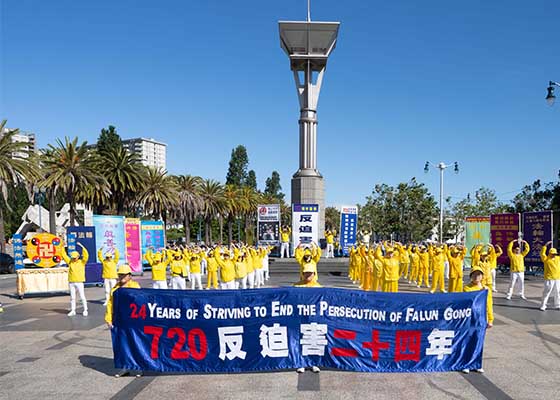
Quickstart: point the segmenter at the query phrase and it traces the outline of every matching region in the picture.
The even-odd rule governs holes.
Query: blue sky
[[[250,167],[256,171],[260,189],[273,169],[279,170],[284,192],[289,193],[291,176],[298,168],[298,102],[289,63],[279,45],[277,21],[306,19],[306,0],[172,1],[148,1],[0,0],[0,118],[7,118],[10,126],[37,133],[40,147],[66,135],[94,142],[102,128],[114,124],[123,138],[150,136],[168,143],[168,171],[178,174],[187,173],[224,181],[231,149],[241,143],[249,149]],[[326,181],[327,205],[362,203],[376,183],[398,184],[415,176],[438,197],[439,181],[437,170],[423,174],[424,161],[460,162],[460,174],[446,173],[446,194],[458,200],[483,185],[495,189],[500,199],[509,201],[521,187],[537,178],[548,181],[557,179],[560,124],[560,103],[550,109],[544,101],[548,80],[560,80],[559,2],[511,0],[477,1],[355,1],[312,0],[312,20],[341,21],[338,45],[329,62],[318,106],[318,166]]]

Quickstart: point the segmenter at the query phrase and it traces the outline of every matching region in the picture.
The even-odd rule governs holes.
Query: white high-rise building
[[[124,147],[130,152],[140,155],[142,163],[145,165],[166,170],[166,149],[167,145],[165,143],[159,142],[151,138],[136,138],[132,139],[127,139],[122,141]]]
[[[37,148],[36,147],[36,137],[34,133],[24,132],[20,131],[12,136],[12,142],[21,142],[27,144],[22,148],[27,152],[17,152],[12,155],[21,158],[28,158],[29,156],[28,152],[36,152]],[[11,130],[10,128],[6,128],[0,133],[0,137],[6,132]]]

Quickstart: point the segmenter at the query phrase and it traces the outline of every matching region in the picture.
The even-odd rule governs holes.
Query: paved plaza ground
[[[494,328],[488,331],[484,355],[485,374],[437,373],[415,374],[356,373],[324,370],[319,374],[309,372],[299,375],[292,371],[264,373],[193,375],[148,374],[138,378],[132,377],[114,378],[110,333],[103,321],[104,290],[98,287],[88,287],[86,293],[90,307],[90,316],[67,317],[70,295],[36,296],[18,300],[15,295],[15,275],[0,275],[0,298],[6,310],[0,316],[0,399],[144,399],[148,400],[181,398],[186,399],[392,399],[538,399],[560,399],[560,311],[552,309],[542,313],[539,309],[543,283],[542,278],[526,277],[527,300],[506,300],[504,293],[509,282],[509,275],[498,275],[494,304],[496,320]],[[346,276],[344,265],[333,261],[319,265],[321,283],[325,286],[353,288]],[[297,280],[297,265],[272,263],[269,286],[289,285]],[[401,281],[400,290],[417,292],[421,290]],[[147,276],[138,279],[143,286],[149,287],[149,280]]]

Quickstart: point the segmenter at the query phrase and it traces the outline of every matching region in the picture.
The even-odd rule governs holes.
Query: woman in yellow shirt
[[[150,248],[145,255],[146,260],[151,267],[152,271],[152,287],[155,289],[168,289],[167,280],[167,266],[169,265],[170,261],[169,257],[166,256],[165,252],[161,253],[153,253]]]
[[[553,246],[551,240],[542,247],[540,257],[544,264],[544,288],[542,298],[542,303],[540,310],[545,311],[547,306],[548,300],[551,294],[553,295],[554,308],[560,309],[560,257],[558,256],[556,248],[551,247],[547,255],[547,245]]]
[[[88,308],[84,290],[85,274],[85,268],[89,258],[89,254],[86,249],[81,243],[77,243],[82,249],[82,257],[80,260],[80,254],[76,251],[72,251],[69,258],[64,248],[62,248],[61,256],[68,266],[68,278],[71,300],[71,310],[68,314],[68,316],[72,316],[76,315],[76,291],[78,292],[83,306],[83,316],[88,316]]]
[[[103,305],[106,306],[112,289],[117,283],[117,266],[119,259],[119,252],[117,248],[114,249],[114,254],[107,253],[103,257],[103,247],[101,247],[98,252],[98,258],[102,264],[102,277],[104,280],[104,286],[106,299]]]

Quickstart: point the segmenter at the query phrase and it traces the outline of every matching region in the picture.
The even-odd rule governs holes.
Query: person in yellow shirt
[[[476,266],[478,266],[480,261],[480,253],[482,249],[485,246],[482,244],[477,244],[471,248],[471,267]]]
[[[236,288],[235,281],[235,263],[231,256],[229,249],[222,249],[218,246],[214,251],[214,257],[216,260],[220,269],[221,288],[227,290]]]
[[[398,292],[398,286],[400,257],[398,253],[394,251],[394,248],[389,245],[386,241],[383,246],[385,250],[385,254],[383,255],[381,250],[381,246],[378,246],[375,253],[375,257],[382,265],[383,272],[382,291],[385,292]]]
[[[544,286],[542,298],[542,304],[540,308],[541,311],[545,311],[547,306],[548,300],[552,293],[554,308],[560,309],[560,258],[558,255],[556,248],[551,247],[547,255],[547,249],[548,245],[552,246],[552,241],[549,241],[542,247],[540,255],[544,265]]]
[[[493,312],[493,304],[491,290],[483,284],[484,277],[484,273],[483,269],[477,266],[471,268],[470,276],[471,282],[463,287],[463,291],[466,292],[478,291],[483,290],[487,290],[487,302],[486,306],[487,310],[487,329],[492,328],[494,319]],[[482,373],[485,371],[482,368],[475,370],[477,372]],[[470,372],[467,368],[461,371],[468,374]]]
[[[399,279],[403,277],[406,279],[409,273],[409,270],[410,256],[407,248],[401,245],[397,247],[399,255]]]
[[[430,287],[429,278],[429,254],[426,246],[422,245],[418,254],[419,256],[419,272],[418,283],[417,288],[421,288],[423,283],[425,283],[427,289]]]
[[[435,293],[438,289],[444,293],[448,293],[444,288],[444,280],[445,258],[445,254],[447,251],[447,245],[444,245],[444,247],[434,247],[430,246],[429,253],[433,261],[432,283],[430,293]]]
[[[286,258],[290,258],[289,248],[291,229],[291,228],[286,226],[282,229],[281,234],[281,258],[284,258],[284,254]]]
[[[488,246],[488,256],[490,261],[491,275],[492,282],[494,283],[492,289],[493,292],[497,292],[496,283],[496,271],[497,267],[498,259],[503,253],[502,249],[497,243],[496,246],[489,243]]]
[[[314,268],[314,279],[317,281],[318,277],[317,265],[321,257],[321,249],[314,243],[311,244],[311,248],[307,247],[306,248],[301,242],[296,249],[295,253],[295,257],[297,261],[300,266],[300,278],[303,278],[303,270],[306,265],[312,265]]]
[[[359,256],[361,257],[361,261],[363,268],[362,284],[361,286],[363,290],[370,291],[374,290],[373,286],[374,270],[373,260],[369,257],[369,253],[365,246],[359,246]]]
[[[188,275],[187,261],[186,257],[182,251],[177,249],[173,250],[169,249],[167,252],[168,259],[170,260],[171,283],[172,289],[177,289],[186,290],[186,282],[185,280]]]
[[[262,255],[263,275],[264,281],[263,279],[263,283],[269,280],[270,276],[269,271],[269,255],[272,249],[272,247],[266,246],[261,249]]]
[[[327,244],[326,253],[326,258],[334,258],[334,245],[336,234],[337,234],[335,230],[330,230],[325,231],[325,239]]]
[[[106,299],[103,305],[106,306],[112,289],[117,283],[117,266],[119,259],[119,253],[117,248],[114,249],[114,255],[109,252],[103,256],[103,245],[99,250],[97,255],[102,264],[102,277],[104,280],[104,286]]]
[[[247,289],[247,280],[248,282],[247,273],[247,260],[245,254],[245,250],[241,251],[237,248],[234,248],[235,275],[237,281],[236,284],[236,289]]]
[[[218,264],[214,256],[214,252],[211,248],[206,255],[207,269],[207,289],[213,288],[214,289],[218,289]]]
[[[167,257],[165,253],[153,253],[150,248],[145,255],[146,260],[151,267],[152,271],[152,287],[155,289],[168,289],[167,280],[167,268],[171,260]]]
[[[419,268],[420,260],[418,253],[418,246],[414,245],[414,246],[410,245],[412,246],[409,246],[410,260],[410,267],[409,284],[412,284],[417,285],[418,283]]]
[[[348,270],[349,268],[348,275],[349,279],[351,280],[353,284],[357,284],[357,277],[355,265],[355,259],[357,252],[356,246],[355,245],[349,248],[349,261]]]
[[[447,257],[449,264],[449,271],[448,292],[463,292],[463,264],[464,258],[466,254],[466,248],[462,246],[453,246],[451,249],[447,250]]]
[[[118,278],[117,283],[111,291],[109,299],[107,303],[107,307],[105,313],[105,321],[109,329],[113,329],[113,300],[114,292],[120,288],[128,288],[139,289],[140,285],[132,279],[132,272],[130,266],[126,264],[118,266]],[[123,369],[114,374],[116,378],[120,377],[125,376],[129,374],[129,370]],[[134,374],[138,377],[142,376],[142,371],[138,371]]]
[[[198,287],[198,290],[202,290],[202,268],[201,263],[203,258],[203,254],[200,248],[198,247],[191,251],[187,250],[189,249],[184,249],[184,253],[186,256],[189,263],[189,267],[191,283],[191,289],[194,290]]]
[[[63,247],[62,249],[61,256],[68,266],[68,278],[71,300],[71,310],[68,314],[68,316],[76,316],[76,292],[77,290],[82,303],[83,311],[83,316],[88,316],[88,308],[84,290],[85,274],[85,268],[89,258],[89,254],[86,248],[79,242],[77,243],[82,249],[82,258],[80,258],[80,254],[76,251],[71,251],[70,258]]]
[[[512,296],[516,282],[519,281],[520,285],[520,290],[519,294],[522,299],[526,300],[524,292],[524,274],[525,270],[524,259],[526,255],[530,252],[530,245],[525,241],[521,241],[524,245],[523,251],[521,250],[520,243],[516,240],[512,240],[508,245],[507,252],[510,259],[510,265],[511,283],[506,297],[509,301]],[[515,242],[518,245],[514,248]]]
[[[372,291],[383,291],[383,264],[380,260],[375,257],[375,249],[370,248],[368,255],[373,264],[373,278]]]

